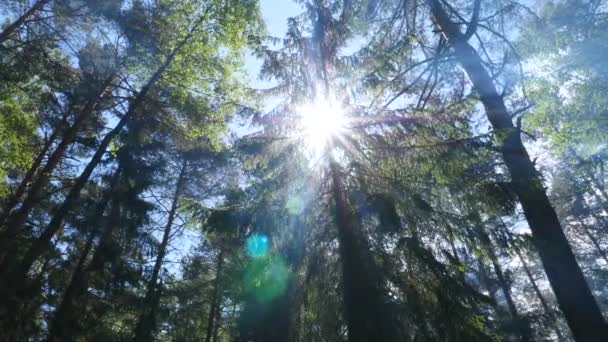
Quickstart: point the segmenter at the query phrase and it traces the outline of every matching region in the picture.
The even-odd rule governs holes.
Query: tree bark
[[[211,342],[214,334],[217,313],[218,313],[221,300],[220,291],[220,287],[221,285],[220,280],[224,259],[224,248],[225,247],[221,246],[217,259],[216,272],[214,283],[214,289],[211,302],[208,320],[205,342]]]
[[[216,315],[214,327],[213,338],[213,342],[218,342],[219,340],[219,330],[221,326],[222,321],[221,312],[221,303],[219,303],[216,311]]]
[[[68,286],[65,291],[61,301],[51,322],[49,330],[48,341],[53,342],[70,341],[74,340],[75,332],[74,325],[78,320],[80,314],[77,310],[78,306],[83,307],[82,296],[88,287],[88,280],[89,270],[91,263],[87,267],[87,262],[95,240],[99,233],[97,229],[93,229],[89,234],[87,240],[75,269],[74,270]],[[98,222],[101,218],[107,207],[118,179],[120,178],[120,170],[116,170],[113,176],[108,189],[104,193],[102,198],[96,206],[93,216],[92,222]],[[113,224],[107,224],[106,229],[115,227]],[[93,256],[97,256],[96,252]]]
[[[173,225],[182,191],[187,169],[187,161],[183,160],[182,165],[180,170],[166,224],[164,228],[163,236],[161,242],[150,279],[147,285],[146,295],[144,301],[144,306],[136,328],[134,342],[143,342],[152,341],[156,323],[156,311],[160,297],[160,290],[159,277],[163,262],[166,255],[168,245]]]
[[[398,336],[384,307],[380,282],[381,277],[375,266],[366,241],[360,235],[357,218],[347,199],[342,180],[343,175],[340,167],[336,161],[330,160],[330,175],[332,179],[332,194],[335,205],[335,216],[338,233],[339,250],[342,268],[342,282],[346,321],[348,328],[348,341],[353,342],[384,341],[396,341]]]
[[[556,318],[553,312],[549,307],[536,282],[527,264],[518,247],[514,245],[514,249],[518,257],[522,263],[523,268],[530,282],[537,297],[541,303],[541,305],[551,321],[554,331],[555,331],[559,341],[563,341],[564,339],[562,334],[556,323]]]
[[[11,195],[9,200],[5,204],[0,215],[0,234],[4,233],[3,232],[2,228],[5,228],[5,220],[11,215],[13,210],[17,205],[25,193],[28,187],[42,163],[46,154],[47,154],[61,129],[66,123],[66,118],[65,115],[59,127],[55,128],[50,136],[26,173],[16,189]]]
[[[493,246],[492,241],[483,227],[479,225],[478,230],[481,241],[491,262],[499,284],[507,302],[507,304],[511,318],[516,325],[519,334],[522,341],[526,342],[531,340],[531,333],[527,324],[521,317],[512,296],[510,286],[503,272]]]
[[[128,110],[113,129],[103,138],[95,153],[73,185],[61,206],[58,208],[50,222],[39,237],[34,240],[22,259],[18,260],[5,261],[0,267],[0,316],[0,326],[4,325],[5,321],[9,322],[15,313],[12,308],[22,302],[21,297],[27,297],[28,287],[28,273],[34,261],[50,248],[49,242],[62,226],[65,218],[77,201],[81,191],[85,186],[94,170],[100,162],[109,145],[140,107],[152,87],[158,82],[174,60],[177,55],[189,41],[202,21],[204,17],[201,17],[182,41],[178,44],[139,92],[129,106]]]
[[[554,209],[551,205],[541,180],[521,140],[519,128],[514,126],[501,95],[497,91],[491,77],[484,67],[480,56],[467,41],[456,24],[452,22],[439,0],[427,0],[434,20],[453,49],[456,56],[472,84],[479,94],[488,119],[493,128],[505,163],[511,176],[513,188],[518,197],[531,230],[534,242],[560,307],[577,341],[599,341],[604,339],[600,336],[608,336],[608,327],[570,247]]]
[[[18,210],[15,211],[8,216],[5,223],[6,229],[0,237],[0,250],[9,251],[8,246],[12,243],[12,239],[18,234],[19,230],[27,220],[31,211],[39,202],[44,190],[48,185],[53,172],[62,159],[69,146],[72,144],[82,126],[95,110],[99,102],[111,92],[110,85],[114,78],[114,74],[105,80],[102,84],[100,92],[94,99],[89,100],[80,112],[72,125],[64,133],[63,137],[38,174],[37,178],[33,182],[26,196]]]
[[[50,0],[38,0],[34,5],[15,21],[6,27],[0,34],[0,45],[2,45],[5,41],[9,39],[12,34],[16,32],[19,28],[37,12],[41,10]]]
[[[15,285],[19,288],[26,278],[27,273],[33,263],[48,247],[48,243],[51,239],[62,226],[65,218],[78,199],[81,191],[88,181],[94,170],[100,162],[109,145],[136,112],[145,99],[151,88],[161,79],[165,72],[171,65],[177,55],[189,41],[202,21],[203,17],[201,17],[185,37],[173,50],[141,89],[129,106],[127,111],[117,124],[102,140],[95,153],[70,190],[60,208],[58,208],[50,222],[43,232],[32,244],[26,252],[24,257],[20,263],[13,263],[10,265],[0,265],[0,272],[11,272],[16,274],[12,277]]]
[[[138,109],[149,91],[160,79],[175,57],[177,48],[148,81],[138,94],[130,105],[128,110],[111,131],[106,134],[100,143],[95,153],[75,182],[62,204],[56,211],[50,222],[40,236],[34,240],[31,246],[26,252],[24,257],[15,271],[18,277],[24,278],[33,263],[40,255],[46,251],[49,242],[56,233],[61,228],[66,217],[79,198],[81,192],[95,169],[101,161],[109,145],[125,126]],[[183,47],[182,43],[179,48]]]

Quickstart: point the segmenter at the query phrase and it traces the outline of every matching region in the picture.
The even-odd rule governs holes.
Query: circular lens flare
[[[248,255],[254,258],[258,258],[266,256],[268,254],[270,247],[270,240],[266,235],[256,233],[246,239],[246,250]]]

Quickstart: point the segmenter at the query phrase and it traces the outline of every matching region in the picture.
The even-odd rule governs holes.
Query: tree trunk
[[[224,248],[225,247],[221,246],[217,259],[216,272],[214,283],[214,288],[210,308],[206,335],[205,342],[211,342],[214,334],[217,313],[218,313],[221,300],[220,295],[220,289],[221,285],[220,280],[224,259]]]
[[[106,152],[107,148],[113,140],[120,132],[135,113],[145,98],[150,89],[162,76],[173,60],[177,52],[177,48],[148,81],[146,85],[142,88],[130,105],[128,110],[111,131],[106,134],[100,143],[95,153],[75,182],[62,204],[56,211],[50,222],[40,236],[32,243],[31,247],[27,250],[23,259],[15,271],[18,276],[23,278],[27,273],[36,259],[47,250],[48,243],[60,228],[61,228],[66,217],[79,198],[81,192],[95,169],[101,161],[103,156]],[[183,47],[184,44],[180,44],[179,48]]]
[[[57,136],[63,125],[67,124],[65,115],[60,125],[60,126],[53,130],[53,132],[49,138],[45,143],[43,147],[17,187],[3,207],[2,212],[0,215],[0,234],[4,232],[1,229],[5,227],[5,220],[11,215],[13,210],[17,205],[25,193],[28,187],[42,163],[46,154],[57,137]],[[0,263],[1,265],[1,258]]]
[[[20,17],[15,21],[6,27],[0,34],[0,46],[28,20],[37,12],[41,10],[50,0],[38,0],[35,4]]]
[[[76,204],[81,192],[94,170],[100,162],[106,150],[109,145],[135,113],[145,98],[150,89],[159,81],[164,73],[169,67],[177,55],[190,39],[201,22],[201,18],[182,41],[176,47],[143,87],[129,106],[128,110],[113,129],[103,138],[95,153],[70,190],[63,203],[57,210],[51,221],[40,236],[34,240],[21,261],[16,260],[6,261],[0,267],[0,280],[4,280],[0,284],[0,326],[2,326],[5,320],[10,322],[15,313],[14,308],[22,302],[21,297],[27,297],[28,288],[27,283],[28,273],[35,260],[50,248],[49,242],[62,226],[65,218],[71,209]]]
[[[449,17],[439,0],[428,0],[434,20],[454,51],[456,56],[471,82],[479,94],[488,119],[492,126],[505,163],[510,173],[514,190],[518,197],[531,230],[534,242],[560,307],[577,341],[598,341],[603,340],[602,336],[608,336],[608,327],[578,264],[564,233],[554,209],[550,203],[541,180],[521,140],[519,128],[514,126],[501,95],[497,92],[492,79],[484,67],[481,58],[472,46],[468,43],[458,27]]]
[[[74,122],[63,135],[63,137],[38,174],[38,176],[33,182],[26,196],[18,210],[15,211],[8,216],[5,223],[6,229],[0,238],[0,250],[11,252],[14,250],[8,248],[13,241],[13,238],[18,235],[19,230],[27,220],[31,211],[39,202],[44,190],[49,183],[51,175],[57,166],[61,161],[68,148],[73,142],[82,126],[95,110],[98,104],[111,90],[109,88],[114,78],[113,74],[103,82],[100,93],[93,99],[89,100],[80,112]]]
[[[213,342],[218,342],[219,340],[219,330],[221,326],[222,322],[221,307],[221,302],[218,302],[218,306],[216,310],[216,316],[214,326],[213,338]]]
[[[340,167],[336,161],[330,159],[330,175],[332,179],[332,194],[335,205],[340,257],[342,266],[342,276],[343,298],[348,329],[348,341],[353,342],[384,341],[394,341],[398,338],[390,317],[384,307],[380,282],[381,277],[375,266],[366,241],[360,236],[359,223],[352,208],[348,202],[342,180],[343,175]]]
[[[94,243],[95,235],[92,231],[88,237],[76,267],[74,270],[68,286],[54,316],[49,329],[48,342],[57,342],[74,340],[69,337],[74,336],[74,324],[76,324],[78,318],[73,316],[74,310],[76,304],[75,300],[79,297],[81,288],[80,284],[82,283],[84,276],[86,260],[87,260]]]
[[[562,334],[556,323],[556,318],[553,312],[549,307],[536,282],[527,264],[518,247],[514,245],[514,249],[517,255],[521,262],[525,272],[530,282],[537,297],[541,303],[541,305],[551,321],[552,321],[552,325],[557,336],[559,341],[563,341],[564,339]]]
[[[65,291],[61,301],[50,324],[48,342],[73,341],[75,332],[74,325],[78,321],[80,313],[76,308],[83,307],[82,296],[88,287],[89,266],[85,265],[94,244],[95,238],[99,235],[97,229],[93,229],[89,235],[76,267],[73,272],[68,286]],[[114,174],[108,188],[104,193],[102,198],[96,206],[93,216],[92,222],[99,222],[103,215],[109,202],[116,184],[121,175],[118,169]],[[115,227],[113,224],[107,224],[106,229]],[[93,256],[97,256],[96,252]]]
[[[531,340],[531,333],[527,324],[521,317],[518,311],[512,296],[510,286],[503,272],[496,254],[494,250],[494,247],[490,238],[483,227],[479,225],[478,231],[480,239],[491,262],[499,284],[507,302],[507,304],[511,318],[516,325],[519,334],[522,341],[526,342]]]
[[[159,277],[162,266],[167,250],[168,245],[182,190],[187,168],[187,161],[184,159],[180,170],[166,224],[164,230],[162,240],[158,252],[150,279],[147,285],[146,295],[144,301],[144,306],[136,328],[134,342],[143,342],[152,341],[156,323],[156,312],[160,297],[160,290]]]

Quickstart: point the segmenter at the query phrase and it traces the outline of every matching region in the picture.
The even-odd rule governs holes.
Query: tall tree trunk
[[[80,314],[76,308],[83,307],[82,296],[88,287],[88,283],[89,267],[86,262],[94,245],[94,241],[99,234],[99,230],[94,228],[89,235],[78,262],[67,287],[50,324],[48,342],[73,341],[75,335],[74,322],[77,322]],[[110,182],[109,187],[104,193],[102,198],[95,208],[91,222],[100,222],[101,219],[107,207],[116,185],[120,177],[120,170],[116,170]],[[114,224],[107,224],[106,230],[114,227]],[[97,251],[93,256],[97,256]]]
[[[4,231],[1,229],[5,227],[5,221],[12,213],[12,212],[24,195],[29,185],[32,181],[40,167],[45,157],[59,133],[67,123],[67,117],[64,115],[59,126],[55,128],[50,136],[45,143],[30,167],[17,187],[3,207],[2,212],[0,215],[0,234]],[[1,258],[0,263],[1,265]]]
[[[74,335],[75,330],[73,325],[77,324],[73,315],[73,308],[76,306],[75,299],[79,297],[81,287],[79,286],[84,277],[85,265],[95,240],[95,233],[90,232],[77,264],[70,279],[70,282],[59,305],[50,325],[49,331],[48,342],[55,342],[68,341],[73,340],[69,337]]]
[[[220,279],[222,271],[224,260],[224,246],[222,245],[220,249],[219,253],[217,257],[216,272],[214,283],[214,288],[210,308],[207,327],[205,342],[211,342],[214,331],[215,330],[216,318],[219,308],[221,301],[220,289],[221,285]]]
[[[0,267],[0,327],[7,323],[10,328],[10,322],[14,314],[14,308],[19,306],[22,297],[27,297],[28,289],[27,283],[28,273],[35,260],[50,248],[49,242],[60,229],[66,216],[77,202],[81,191],[85,186],[94,170],[99,164],[109,145],[139,108],[151,88],[158,82],[174,60],[176,56],[188,42],[201,24],[204,17],[201,17],[182,41],[178,44],[139,92],[129,106],[128,110],[115,126],[102,140],[93,156],[73,185],[61,206],[56,211],[50,222],[39,237],[35,239],[21,260],[6,260]]]
[[[527,324],[521,317],[512,296],[510,286],[502,270],[492,242],[486,231],[482,226],[478,226],[478,232],[483,246],[491,262],[499,284],[507,302],[507,304],[511,318],[515,324],[520,336],[521,340],[526,342],[531,340],[531,333]]]
[[[187,161],[184,159],[181,166],[166,224],[164,230],[162,239],[152,272],[151,276],[148,282],[142,313],[139,318],[136,328],[134,342],[143,342],[152,341],[156,323],[156,311],[159,303],[161,286],[159,283],[159,277],[163,262],[166,255],[168,245],[172,230],[173,225],[182,191],[187,169]]]
[[[340,257],[342,266],[342,276],[343,296],[346,320],[348,328],[348,338],[350,342],[385,341],[394,341],[398,336],[383,304],[383,295],[380,281],[381,277],[370,254],[369,246],[360,234],[359,223],[354,212],[347,199],[342,179],[343,175],[340,167],[336,161],[330,160],[330,175],[332,179],[332,194],[335,205]]]
[[[518,257],[522,263],[523,268],[532,286],[534,291],[542,306],[545,312],[548,316],[552,323],[552,326],[557,336],[559,341],[563,341],[564,339],[562,334],[556,323],[556,318],[554,313],[549,307],[536,282],[529,268],[525,259],[522,255],[519,247],[515,246],[514,245],[514,249]]]
[[[219,340],[219,331],[222,323],[221,306],[221,300],[218,304],[215,314],[216,314],[215,323],[214,322],[213,342],[218,342]]]
[[[532,233],[534,242],[560,307],[577,341],[599,341],[605,339],[600,336],[608,336],[608,327],[578,264],[564,233],[554,209],[551,205],[541,180],[522,142],[519,127],[514,126],[503,99],[494,86],[493,79],[485,69],[479,55],[467,41],[466,37],[449,17],[439,0],[428,0],[434,20],[453,49],[458,60],[479,95],[489,121],[493,128],[505,163],[510,173],[514,190],[517,194]]]
[[[82,172],[74,183],[61,206],[56,210],[50,222],[40,236],[34,240],[15,270],[12,271],[19,277],[24,278],[34,261],[42,254],[46,251],[49,242],[56,233],[62,226],[66,217],[77,202],[84,187],[95,169],[101,161],[108,147],[115,137],[116,137],[139,108],[149,91],[160,79],[173,60],[177,51],[177,48],[148,81],[140,91],[130,105],[128,110],[118,122],[114,128],[104,136],[95,153]],[[179,47],[183,47],[183,43]]]
[[[44,7],[50,0],[38,0],[35,4],[16,20],[12,23],[7,26],[0,34],[0,46],[13,34],[28,20]]]
[[[6,229],[0,237],[0,250],[5,251],[13,251],[7,247],[13,242],[12,240],[18,233],[20,229],[26,221],[31,211],[39,202],[44,190],[48,185],[53,172],[62,159],[69,146],[72,144],[82,126],[95,110],[100,101],[104,99],[111,91],[110,85],[114,78],[114,74],[105,80],[101,85],[99,94],[94,98],[89,100],[84,107],[79,113],[73,124],[64,132],[63,137],[38,174],[38,177],[33,182],[25,198],[18,209],[11,213],[6,219],[5,225]]]

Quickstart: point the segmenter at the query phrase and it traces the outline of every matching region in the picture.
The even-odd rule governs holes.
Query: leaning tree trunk
[[[4,204],[0,218],[0,234],[4,231],[1,229],[5,227],[5,221],[13,211],[26,192],[30,183],[31,183],[40,167],[46,155],[50,149],[53,143],[61,131],[67,123],[67,117],[64,115],[59,125],[54,129],[52,134],[47,140],[30,166],[28,170],[13,193],[11,195],[8,201]]]
[[[151,275],[147,285],[147,289],[141,316],[139,318],[136,328],[134,342],[143,342],[152,341],[156,323],[156,311],[159,304],[160,294],[160,290],[159,277],[163,262],[166,255],[167,249],[178,207],[179,202],[182,192],[187,169],[187,161],[184,159],[180,170],[166,224],[164,230],[162,239]]]
[[[81,110],[73,124],[64,132],[63,137],[49,157],[46,163],[32,183],[24,199],[20,204],[19,208],[9,215],[4,222],[6,229],[0,237],[0,259],[8,254],[14,254],[15,247],[10,248],[14,238],[18,235],[20,229],[26,221],[33,208],[39,203],[44,190],[49,183],[52,173],[62,160],[64,155],[68,148],[73,142],[82,126],[95,110],[99,102],[105,98],[111,90],[110,85],[115,76],[111,74],[102,84],[99,94],[94,98],[89,100],[82,110]]]
[[[6,27],[0,34],[0,46],[7,40],[28,20],[32,17],[39,11],[43,9],[43,7],[51,0],[38,0],[34,5],[15,21]]]
[[[331,191],[335,205],[335,216],[338,233],[339,250],[342,268],[342,282],[346,321],[348,328],[348,341],[353,342],[382,341],[394,341],[397,337],[391,318],[383,304],[383,293],[381,287],[381,277],[374,264],[367,242],[360,234],[359,223],[351,206],[347,199],[342,179],[343,175],[340,167],[336,161],[330,160],[330,175],[332,179],[332,187]]]
[[[221,301],[220,289],[221,285],[220,279],[222,271],[224,260],[224,246],[220,246],[220,250],[217,258],[216,273],[214,283],[214,288],[210,308],[207,327],[205,342],[211,342],[213,337],[216,323],[216,316],[218,316],[219,308]]]
[[[28,274],[34,262],[51,248],[50,242],[63,225],[65,218],[76,204],[84,187],[95,169],[99,164],[108,147],[113,140],[124,127],[139,107],[148,91],[160,78],[169,65],[172,58],[168,59],[149,80],[131,104],[127,112],[112,130],[105,135],[93,156],[74,183],[60,207],[56,210],[50,222],[43,231],[31,244],[21,260],[9,260],[5,258],[4,262],[0,267],[0,319],[0,326],[6,320],[10,321],[13,316],[7,313],[14,312],[14,308],[19,306],[23,299],[29,297],[30,286],[28,286]]]
[[[577,341],[599,341],[608,335],[608,327],[579,266],[563,231],[555,211],[550,202],[538,173],[521,140],[519,128],[514,126],[502,97],[497,91],[492,78],[483,66],[482,59],[473,47],[467,42],[467,38],[449,17],[439,0],[428,0],[434,20],[453,49],[456,57],[479,95],[489,121],[496,135],[498,144],[503,156],[504,161],[510,173],[514,190],[518,197],[533,235],[533,239],[558,302]]]
[[[22,302],[21,297],[28,297],[28,273],[36,259],[46,252],[50,247],[50,241],[61,228],[65,218],[79,199],[81,191],[100,162],[109,145],[140,107],[150,90],[162,77],[165,72],[170,66],[177,55],[190,40],[202,22],[202,16],[193,26],[187,35],[177,45],[143,87],[131,103],[128,110],[113,129],[103,138],[92,158],[74,183],[61,206],[57,209],[51,221],[39,237],[35,239],[25,253],[24,257],[20,260],[5,261],[0,267],[0,326],[11,320],[11,316],[14,312],[13,308]]]
[[[48,243],[63,225],[65,219],[79,198],[82,190],[89,180],[93,172],[99,164],[109,145],[125,126],[127,123],[140,107],[149,91],[160,79],[172,62],[178,49],[184,46],[182,43],[167,59],[142,88],[130,105],[128,110],[123,116],[112,130],[106,134],[100,143],[95,153],[82,172],[76,180],[67,195],[62,204],[55,212],[50,222],[38,238],[35,239],[30,247],[26,252],[21,262],[17,264],[17,267],[11,270],[16,284],[21,284],[17,281],[25,280],[27,273],[36,259],[44,253],[48,248]]]

